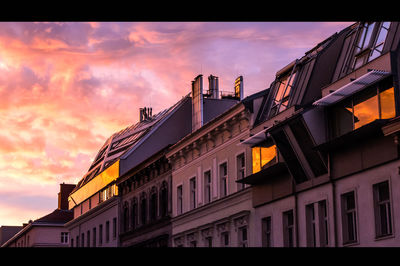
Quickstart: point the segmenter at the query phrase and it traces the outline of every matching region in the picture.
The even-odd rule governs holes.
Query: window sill
[[[349,242],[343,243],[343,247],[347,247],[354,246],[361,244],[357,241],[352,241],[354,242]]]
[[[374,240],[377,241],[385,240],[390,239],[395,237],[393,233],[389,235],[377,236],[376,236]]]

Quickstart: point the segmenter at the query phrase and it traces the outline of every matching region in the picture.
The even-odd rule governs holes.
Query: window
[[[206,237],[205,240],[207,247],[212,247],[212,237]]]
[[[211,171],[207,171],[205,172],[204,173],[204,200],[205,204],[211,202],[211,185],[212,187],[211,180]]]
[[[190,208],[191,210],[195,208],[196,206],[196,177],[192,177],[194,178],[191,178],[189,184],[190,182]]]
[[[316,245],[316,230],[315,219],[314,204],[312,203],[313,204],[306,205],[306,228],[307,242],[307,246],[310,247],[315,247]]]
[[[276,147],[277,146],[273,145],[269,147],[253,147],[252,150],[253,173],[256,173],[260,171],[264,166],[270,162],[276,162],[276,158],[277,154]]]
[[[117,231],[117,218],[114,217],[113,220],[113,239],[116,239]]]
[[[74,247],[74,239],[72,237],[71,242],[71,247]]]
[[[76,235],[76,247],[79,247],[80,242],[78,241],[80,240],[78,235],[77,237]]]
[[[224,247],[229,247],[229,232],[225,232],[221,233],[221,246]]]
[[[284,247],[293,247],[294,245],[294,221],[293,210],[291,210],[283,213],[283,237]]]
[[[320,245],[322,247],[328,246],[329,242],[328,222],[327,207],[327,205],[326,200],[322,200],[318,202],[319,225],[319,229]]]
[[[157,217],[157,189],[154,187],[153,187],[151,192],[150,199],[150,204],[149,217],[151,221],[155,221]]]
[[[82,233],[81,236],[81,247],[84,247],[84,233]]]
[[[236,157],[237,173],[237,180],[243,179],[245,176],[245,157],[244,152]],[[237,189],[239,190],[244,189],[245,185],[244,183],[237,183]]]
[[[61,243],[66,243],[64,244],[68,243],[69,237],[69,233],[67,232],[61,232]],[[29,240],[29,236],[28,239]],[[29,241],[27,242],[29,243]]]
[[[245,226],[241,227],[238,230],[239,247],[247,247],[248,245],[248,236],[247,227]]]
[[[382,54],[383,48],[390,25],[390,22],[385,22],[381,23],[375,22],[366,22],[360,26],[361,28],[355,50],[354,70],[362,66],[366,63],[376,58]]]
[[[87,247],[90,247],[90,230],[88,230],[87,233]]]
[[[137,198],[135,198],[137,197],[133,198],[132,205],[132,211],[131,216],[132,214],[131,224],[133,229],[135,229],[137,224],[138,211],[138,207]]]
[[[294,73],[288,74],[279,79],[279,87],[274,91],[276,91],[275,96],[273,100],[272,105],[269,116],[270,118],[281,112],[287,108],[288,106],[289,98],[292,87],[295,80],[296,74],[296,72],[292,72]]]
[[[373,185],[374,200],[375,218],[376,236],[377,238],[387,236],[392,234],[392,226],[391,207],[391,203],[389,187],[389,183],[390,182],[386,181]]]
[[[183,213],[183,198],[182,198],[183,196],[182,185],[181,185],[177,187],[177,213],[178,215]]]
[[[343,244],[347,244],[357,242],[357,228],[356,211],[355,192],[353,191],[341,195],[342,217],[342,226],[343,240]]]
[[[378,119],[387,119],[395,117],[396,113],[395,106],[394,88],[389,80],[379,83],[378,86],[373,86],[336,105],[330,110],[331,116],[332,137],[337,137],[370,123]]]
[[[141,196],[141,201],[140,205],[141,211],[141,224],[144,225],[146,224],[147,218],[147,205],[146,194],[143,192]]]
[[[101,223],[99,226],[99,245],[101,246],[103,242],[103,226]]]
[[[108,244],[110,237],[109,238],[110,234],[109,236],[110,230],[110,225],[109,221],[106,221],[106,230],[105,228],[106,232],[105,231],[106,235],[106,241]]]
[[[222,197],[226,196],[228,192],[227,173],[227,163],[224,163],[220,165],[219,170],[220,168],[219,174],[220,172],[220,197]]]
[[[92,230],[93,234],[93,241],[92,239],[93,243],[92,246],[95,247],[96,247],[97,242],[96,244],[96,239],[97,231],[96,233],[96,228],[95,226]]]
[[[165,217],[168,213],[168,186],[167,182],[163,181],[160,191],[160,213],[161,217]]]
[[[129,215],[128,202],[124,202],[123,215],[123,228],[124,232],[127,232],[129,229]]]
[[[272,247],[272,239],[271,216],[267,217],[262,219],[262,247]]]

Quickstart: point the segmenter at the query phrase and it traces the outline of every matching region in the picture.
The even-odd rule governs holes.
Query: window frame
[[[204,200],[203,200],[205,205],[212,202],[212,172],[211,168],[206,169],[208,170],[203,171],[203,180],[204,184],[203,186]],[[209,173],[209,183],[206,179],[206,173]],[[208,193],[208,198],[207,196]]]
[[[391,118],[383,118],[383,112],[381,94],[386,91],[393,89],[394,91],[393,102],[394,106],[394,115],[392,118],[397,116],[397,111],[396,102],[397,98],[396,93],[396,89],[393,83],[393,77],[388,77],[376,83],[372,84],[360,91],[340,101],[329,107],[329,128],[330,139],[336,138],[359,129],[375,121],[376,120],[389,119]],[[376,97],[377,101],[376,109],[375,110],[378,118],[374,120],[364,124],[356,128],[354,127],[356,126],[354,110],[355,102],[366,94],[375,93],[377,94],[357,104],[358,105]],[[335,109],[346,103],[349,103],[349,109],[351,106],[352,124],[352,130],[343,133],[339,133],[337,126],[338,121],[338,117],[334,116],[338,113]]]
[[[385,180],[373,184],[372,189],[373,187],[373,201],[374,207],[375,229],[375,240],[377,240],[390,237],[394,235],[394,228],[392,204],[391,185],[389,180]],[[390,217],[386,217],[386,230],[388,230],[387,234],[382,233],[382,229],[380,207],[381,205],[385,205],[386,213]],[[387,183],[388,191],[387,191],[389,198],[381,201],[379,199],[379,186],[384,184]]]
[[[356,190],[352,190],[345,192],[340,195],[341,206],[342,236],[342,240],[343,246],[358,244],[359,242],[359,238],[358,233],[359,235],[358,216],[358,208],[357,195]],[[352,209],[347,209],[347,202],[345,202],[345,197],[350,194],[353,194],[354,198],[354,208]],[[350,239],[349,232],[349,226],[347,222],[348,214],[352,214],[353,227],[352,228],[352,233],[355,239]]]
[[[261,223],[261,227],[262,237],[261,235],[262,243],[262,247],[272,247],[273,245],[273,240],[272,219],[272,215],[271,215],[263,218],[262,217]]]
[[[228,160],[224,160],[226,161],[223,161],[218,164],[219,182],[220,186],[219,187],[219,193],[220,199],[229,195],[229,185],[228,181],[229,171],[228,164]],[[222,165],[226,165],[226,175],[222,175],[221,172],[221,166],[224,166]],[[224,193],[221,192],[224,191]],[[224,183],[224,187],[223,185]],[[222,182],[223,181],[225,182]]]

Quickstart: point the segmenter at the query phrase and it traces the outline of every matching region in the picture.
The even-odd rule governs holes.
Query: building
[[[0,246],[1,246],[8,240],[21,230],[24,227],[22,226],[1,226],[0,229]]]
[[[399,156],[397,142],[398,90],[399,24],[394,22],[358,22],[334,35],[315,47],[303,57],[277,73],[277,77],[271,86],[271,93],[259,116],[260,121],[251,131],[260,138],[250,137],[241,143],[252,147],[263,146],[266,156],[259,170],[240,181],[252,185],[253,203],[255,210],[255,229],[258,237],[256,241],[258,246],[309,246],[313,247],[362,246],[395,246],[400,243],[394,229],[399,226],[400,221],[397,209],[398,196],[394,191],[398,190],[398,164]]]
[[[171,246],[172,225],[171,221],[172,211],[172,173],[171,164],[165,155],[171,146],[192,132],[193,127],[200,127],[202,122],[206,123],[222,113],[238,102],[241,96],[219,91],[217,77],[209,75],[209,88],[204,95],[192,90],[191,96],[185,97],[182,109],[174,111],[173,117],[159,125],[158,133],[145,140],[146,149],[132,149],[121,158],[121,175],[117,182],[120,191],[121,205],[120,213],[121,221],[121,229],[120,234],[121,246],[128,247],[160,247]],[[198,75],[192,83],[192,89],[196,88],[202,91],[202,75]],[[225,96],[220,97],[221,93]]]
[[[249,233],[252,226],[252,209],[250,188],[235,182],[251,172],[251,153],[248,147],[238,146],[240,140],[249,136],[249,125],[252,121],[252,115],[261,102],[262,96],[266,94],[268,90],[263,91],[254,96],[243,99],[243,80],[241,76],[237,81],[237,91],[241,96],[237,99],[242,99],[230,108],[207,123],[193,123],[192,133],[183,138],[169,149],[166,155],[171,164],[172,170],[172,247],[196,247],[247,246],[253,243],[253,236]],[[201,105],[194,114],[193,120],[203,112]],[[193,88],[195,94],[203,95],[201,87]]]
[[[4,243],[1,247],[69,247],[70,243],[69,231],[63,226],[73,218],[73,212],[67,209],[68,203],[67,199],[69,194],[76,185],[70,184],[64,184],[60,184],[60,191],[58,195],[58,208],[49,214],[23,225],[22,229]]]

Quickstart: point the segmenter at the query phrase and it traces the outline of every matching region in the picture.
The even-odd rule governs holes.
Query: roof
[[[44,216],[38,219],[33,222],[34,224],[43,223],[58,223],[63,224],[73,219],[73,211],[67,210],[56,209],[51,213]]]
[[[186,99],[190,97],[188,94],[172,106],[160,112],[115,133],[106,140],[93,161],[88,171],[78,183],[77,185],[71,193],[75,192],[118,160],[125,154],[128,153],[141,143],[141,140],[145,139],[149,132],[174,110],[183,103]]]

